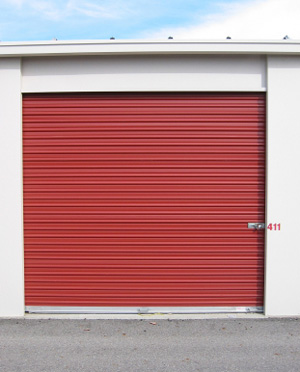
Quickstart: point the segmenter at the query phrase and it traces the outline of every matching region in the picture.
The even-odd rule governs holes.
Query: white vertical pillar
[[[281,231],[267,230],[266,274],[265,283],[265,314],[272,316],[291,316],[300,315],[300,57],[296,56],[269,56],[268,60],[267,115],[267,223],[281,223]]]
[[[0,183],[0,316],[4,317],[21,316],[24,314],[24,289],[23,258],[23,244],[22,181],[22,147],[21,70],[21,61],[17,58],[0,58],[0,176],[1,174]]]

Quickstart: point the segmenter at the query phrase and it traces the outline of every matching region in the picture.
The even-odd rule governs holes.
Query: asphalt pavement
[[[192,371],[211,372],[245,372],[265,372],[269,371],[300,372],[300,320],[296,319],[213,319],[191,320],[154,320],[150,319],[132,320],[123,320],[83,319],[79,320],[37,319],[1,319],[0,324],[0,372],[56,372],[60,371],[85,372],[135,372],[188,372]]]

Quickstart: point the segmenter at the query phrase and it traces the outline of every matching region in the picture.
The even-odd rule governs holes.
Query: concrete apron
[[[118,320],[139,320],[143,319],[148,320],[185,320],[224,319],[264,319],[268,318],[264,314],[258,313],[239,313],[235,314],[229,313],[199,314],[170,314],[155,313],[151,314],[27,314],[21,319],[32,319],[36,320],[41,319],[81,319]]]

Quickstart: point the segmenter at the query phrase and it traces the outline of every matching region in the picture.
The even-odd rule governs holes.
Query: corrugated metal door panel
[[[71,94],[25,95],[23,101],[24,215],[25,247],[25,293],[27,306],[253,306],[263,306],[264,232],[247,229],[248,222],[264,222],[265,128],[265,94],[170,94]]]

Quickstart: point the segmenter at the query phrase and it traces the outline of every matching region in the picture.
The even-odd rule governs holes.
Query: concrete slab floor
[[[149,372],[190,372],[194,371],[209,372],[247,372],[284,372],[300,372],[300,320],[296,318],[288,319],[269,319],[258,314],[220,314],[210,314],[209,318],[189,319],[176,318],[170,314],[168,319],[159,319],[157,314],[143,316],[133,319],[109,319],[91,317],[71,319],[67,316],[56,319],[45,314],[44,319],[29,315],[21,319],[0,319],[0,372],[7,372],[125,372]],[[205,313],[198,316],[205,317]]]

